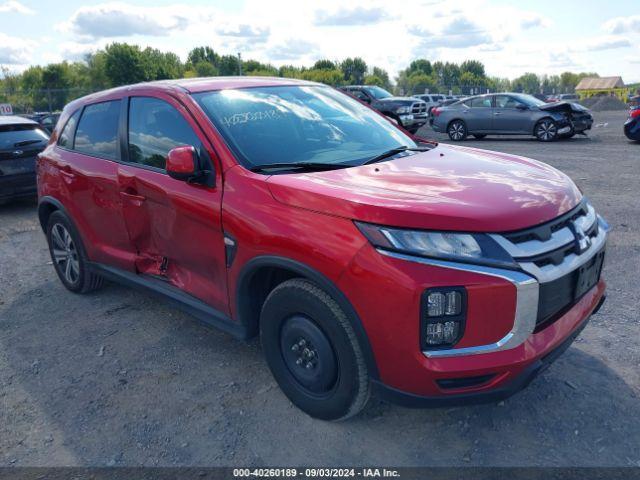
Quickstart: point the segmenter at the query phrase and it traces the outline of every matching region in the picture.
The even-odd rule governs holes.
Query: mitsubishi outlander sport
[[[99,288],[106,279],[156,292],[201,320],[244,340],[259,335],[267,364],[288,399],[311,416],[329,420],[345,419],[363,409],[371,392],[404,405],[435,406],[500,400],[518,391],[569,346],[604,300],[605,284],[601,277],[608,226],[568,177],[550,166],[522,157],[459,146],[437,144],[413,138],[381,114],[340,91],[316,83],[280,78],[216,78],[154,82],[118,88],[84,97],[67,105],[37,165],[40,222],[47,238],[56,273],[67,290],[83,294]]]

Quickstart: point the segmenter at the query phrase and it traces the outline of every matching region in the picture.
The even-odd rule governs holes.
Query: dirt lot
[[[640,255],[640,146],[626,141],[621,128],[625,112],[599,112],[591,135],[547,145],[528,139],[487,139],[466,144],[533,157],[545,161],[570,175],[612,225],[605,275],[609,282],[609,299],[571,349],[526,390],[500,404],[448,409],[408,410],[373,399],[364,413],[351,421],[335,424],[312,420],[293,407],[274,384],[257,343],[243,344],[222,333],[207,328],[153,297],[111,283],[95,295],[79,296],[66,292],[55,276],[32,201],[0,207],[0,465],[421,465],[575,465],[640,466],[640,328],[638,322]]]

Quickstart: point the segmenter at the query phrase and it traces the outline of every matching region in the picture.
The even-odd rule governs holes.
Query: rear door
[[[215,186],[192,184],[169,177],[165,171],[167,153],[174,147],[188,145],[195,147],[201,163],[213,171],[215,155],[209,143],[185,107],[171,96],[159,94],[155,97],[139,96],[129,97],[126,135],[123,139],[123,161],[119,168],[118,179],[125,220],[131,243],[136,252],[135,266],[139,274],[148,275],[164,280],[221,311],[228,313],[228,305],[224,241],[221,222],[222,189],[219,174]]]
[[[477,97],[473,97],[464,102],[462,108],[463,110],[462,117],[465,121],[469,132],[490,132],[492,128],[492,120],[493,112],[491,95],[484,95]]]
[[[69,119],[62,131],[57,144],[49,153],[47,149],[47,158],[57,171],[59,190],[56,195],[68,211],[83,237],[84,243],[92,261],[106,264],[129,270],[133,269],[133,253],[122,216],[118,184],[118,166],[119,156],[118,136],[122,103],[121,99],[116,99],[87,105],[81,110],[76,111]]]
[[[516,133],[531,134],[533,130],[533,126],[531,120],[531,112],[529,108],[519,108],[517,106],[526,107],[526,105],[513,96],[507,95],[496,95],[492,129],[495,133]]]

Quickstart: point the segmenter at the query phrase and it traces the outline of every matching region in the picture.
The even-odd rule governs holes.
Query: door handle
[[[494,112],[495,117],[496,116],[501,115],[501,112]]]
[[[120,194],[123,199],[136,206],[141,206],[142,204],[146,199],[144,196],[139,195],[134,191],[130,190],[128,191],[121,191]]]
[[[75,174],[73,172],[72,168],[68,165],[64,165],[59,167],[59,170],[62,176],[67,178],[69,179],[73,179],[75,178]]]

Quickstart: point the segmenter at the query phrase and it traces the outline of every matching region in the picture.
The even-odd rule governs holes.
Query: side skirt
[[[248,336],[247,329],[224,314],[198,299],[161,280],[139,275],[120,269],[97,263],[89,263],[89,268],[97,274],[109,280],[134,288],[148,291],[163,298],[208,326],[213,326],[241,340],[246,340]]]

